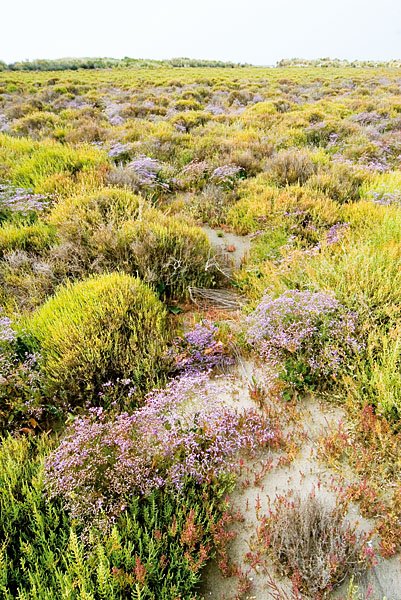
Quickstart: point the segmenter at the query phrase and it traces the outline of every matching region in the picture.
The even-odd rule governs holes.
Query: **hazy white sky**
[[[212,58],[259,64],[272,64],[280,58],[298,57],[313,58],[327,56],[340,58],[375,59],[401,58],[401,0],[241,0],[107,0],[0,0],[0,59],[10,62],[21,59],[93,56],[152,58],[168,58],[182,56],[197,58]]]

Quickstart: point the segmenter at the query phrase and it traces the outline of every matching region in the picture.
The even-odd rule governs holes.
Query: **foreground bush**
[[[90,519],[102,512],[111,515],[118,515],[125,507],[131,495],[145,495],[156,489],[183,489],[188,480],[202,484],[215,480],[218,476],[231,471],[235,465],[239,451],[245,448],[253,448],[272,439],[274,435],[262,418],[252,413],[240,413],[230,408],[221,400],[222,388],[204,375],[185,376],[178,380],[173,380],[166,389],[153,392],[147,396],[144,406],[138,409],[132,415],[122,414],[111,420],[100,408],[92,410],[91,416],[78,419],[62,441],[58,449],[51,455],[47,464],[47,483],[52,497],[61,497],[73,516],[83,519]]]
[[[296,389],[323,387],[333,381],[346,366],[348,358],[362,348],[356,338],[357,322],[356,315],[346,310],[332,295],[322,292],[315,292],[291,290],[274,299],[267,295],[248,318],[247,340],[260,351],[262,357],[272,362],[278,368],[281,377]]]
[[[312,493],[305,500],[300,497],[278,496],[269,515],[262,519],[262,524],[258,532],[258,539],[263,549],[268,551],[279,570],[284,572],[290,577],[296,590],[309,595],[313,598],[321,598],[323,593],[330,591],[351,575],[361,573],[372,564],[372,554],[365,537],[357,534],[355,528],[344,520],[341,510],[337,507],[330,509]]]
[[[99,530],[92,528],[82,536],[82,525],[71,520],[59,501],[47,499],[44,488],[43,467],[44,456],[54,447],[54,442],[46,436],[36,438],[4,438],[0,447],[0,510],[2,517],[0,521],[0,560],[1,564],[0,595],[5,600],[53,600],[58,597],[73,600],[104,598],[111,600],[127,600],[135,598],[154,600],[173,600],[177,598],[196,598],[203,567],[209,558],[215,554],[227,515],[223,498],[229,487],[229,482],[211,486],[187,485],[183,494],[179,496],[155,490],[147,498],[131,496],[126,509],[114,522]]]
[[[42,357],[42,369],[47,382],[48,394],[56,394],[72,403],[94,402],[104,383],[128,378],[132,379],[132,387],[137,387],[139,391],[154,386],[163,373],[163,356],[168,335],[166,329],[166,314],[163,306],[148,287],[139,280],[128,275],[112,273],[65,286],[32,315],[26,325],[28,345],[39,347]]]

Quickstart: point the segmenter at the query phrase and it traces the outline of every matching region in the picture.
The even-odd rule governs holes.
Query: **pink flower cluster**
[[[46,467],[46,480],[50,495],[62,497],[73,516],[80,518],[93,517],[104,511],[109,515],[116,515],[123,511],[131,495],[144,495],[155,489],[166,487],[180,490],[189,479],[201,484],[232,470],[236,464],[238,453],[245,448],[256,449],[259,445],[268,443],[274,436],[267,420],[255,413],[241,413],[226,406],[222,399],[222,384],[217,380],[211,380],[207,375],[187,376],[172,381],[165,389],[153,391],[146,397],[145,404],[131,415],[124,413],[110,419],[100,408],[91,410],[90,416],[78,418],[59,446],[49,457]]]

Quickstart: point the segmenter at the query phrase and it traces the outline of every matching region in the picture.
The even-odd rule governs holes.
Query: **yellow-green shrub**
[[[322,169],[308,180],[307,186],[311,188],[322,192],[332,199],[340,203],[351,202],[359,200],[361,192],[361,187],[367,177],[367,174],[348,165],[332,163],[329,168]]]
[[[94,168],[99,169],[106,167],[109,162],[105,154],[92,146],[83,146],[76,148],[47,140],[37,142],[27,138],[13,138],[5,134],[0,134],[0,160],[8,178],[16,185],[27,188],[33,188],[35,192],[43,192],[48,178],[57,174],[65,174],[71,177],[77,177],[79,173],[89,171]]]
[[[136,219],[139,206],[139,198],[131,192],[120,188],[102,188],[97,191],[89,194],[83,194],[59,200],[54,206],[49,216],[49,222],[56,226],[58,230],[63,236],[71,241],[87,242],[89,237],[93,235],[96,230],[102,227],[119,228],[125,221]]]
[[[46,379],[48,392],[58,398],[65,398],[74,405],[83,401],[96,401],[97,395],[102,389],[102,385],[110,380],[118,384],[118,380],[129,378],[139,390],[145,390],[155,385],[163,375],[163,357],[168,336],[165,309],[152,291],[138,279],[125,274],[113,273],[91,278],[75,284],[69,283],[63,287],[26,321],[26,331],[29,344],[38,346],[42,359],[42,369]]]
[[[136,273],[147,283],[164,295],[168,297],[184,298],[188,296],[188,290],[189,286],[202,287],[212,287],[219,275],[212,257],[214,253],[206,235],[200,228],[191,226],[171,217],[155,219],[155,214],[150,213],[151,218],[144,218],[126,226],[120,237],[120,245],[125,247],[127,258],[127,268]]]
[[[240,187],[239,194],[241,199],[228,210],[226,222],[239,234],[246,234],[262,229],[267,225],[277,224],[282,225],[292,213],[301,212],[316,226],[330,226],[340,220],[340,206],[321,192],[297,185],[289,186],[282,190],[269,185],[269,177],[265,174],[261,174],[252,180],[245,181]]]
[[[35,252],[39,252],[49,247],[55,242],[56,234],[55,228],[39,221],[30,225],[20,226],[12,224],[4,224],[0,229],[0,256],[9,251],[18,249]]]

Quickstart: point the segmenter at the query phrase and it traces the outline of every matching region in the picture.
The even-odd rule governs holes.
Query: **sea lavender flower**
[[[41,212],[45,210],[49,205],[50,200],[49,197],[42,194],[35,194],[31,189],[19,188],[9,184],[0,184],[0,212],[19,213],[25,216],[30,213]]]
[[[221,185],[225,187],[232,188],[234,185],[236,180],[241,174],[243,170],[240,166],[232,164],[228,164],[217,167],[212,173],[211,178],[212,182],[218,185]]]
[[[12,322],[10,318],[6,316],[2,315],[2,310],[0,307],[0,344],[4,343],[9,344],[15,341],[16,335],[14,330],[12,327]]]
[[[361,350],[361,345],[356,337],[357,327],[357,315],[347,310],[330,293],[289,290],[276,299],[266,295],[248,319],[247,339],[250,344],[257,348],[261,355],[279,369],[286,380],[291,375],[291,371],[306,371],[318,383],[324,383],[336,376],[345,365],[349,356]]]
[[[218,328],[208,321],[202,323],[197,325],[183,336],[177,338],[173,341],[173,345],[169,352],[169,357],[173,359],[175,371],[179,373],[194,374],[204,371],[208,371],[215,368],[223,368],[234,363],[233,359],[228,354],[221,341],[217,340]]]
[[[239,412],[227,406],[222,399],[222,385],[218,380],[212,381],[207,375],[187,376],[172,381],[165,389],[154,391],[147,395],[144,405],[131,415],[125,413],[111,418],[100,408],[93,409],[88,416],[77,418],[57,449],[50,456],[46,465],[46,481],[50,496],[61,496],[74,517],[92,518],[104,511],[109,515],[119,514],[130,496],[148,494],[151,490],[165,487],[180,490],[188,479],[203,483],[234,469],[239,451],[247,448],[254,450],[271,442],[274,437],[268,421],[254,412]]]
[[[129,157],[130,151],[131,153],[133,146],[129,143],[125,143],[117,142],[113,144],[108,153],[108,156],[116,161],[120,161],[124,159]]]
[[[388,206],[394,204],[401,204],[401,190],[390,192],[372,192],[371,196],[373,201],[374,202],[381,205]]]
[[[332,245],[340,241],[345,233],[349,228],[349,223],[337,223],[328,230],[326,234],[326,245]]]
[[[127,165],[127,169],[134,174],[139,186],[146,189],[163,189],[168,190],[169,188],[168,184],[161,179],[160,174],[162,170],[162,164],[157,160],[143,155],[141,155]]]

